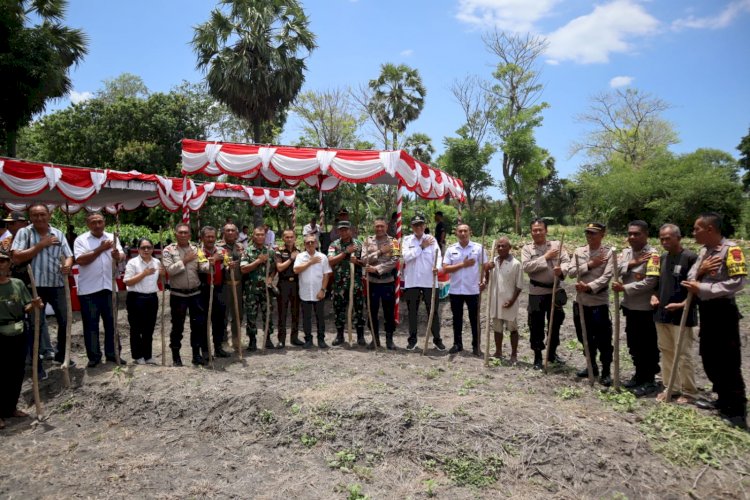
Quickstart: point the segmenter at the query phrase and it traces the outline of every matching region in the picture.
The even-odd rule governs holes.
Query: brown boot
[[[511,332],[511,352],[510,363],[513,364],[517,363],[517,352],[519,340],[519,334],[516,330],[516,332]]]
[[[495,348],[495,352],[492,356],[500,360],[502,357],[503,332],[494,332]]]

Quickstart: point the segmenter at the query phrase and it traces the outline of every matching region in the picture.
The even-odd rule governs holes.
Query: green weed
[[[362,489],[361,485],[357,484],[352,484],[347,486],[347,494],[348,492],[347,500],[369,500],[369,496],[362,493]]]
[[[599,399],[611,405],[616,411],[625,412],[633,412],[638,405],[635,395],[628,391],[622,391],[618,392],[613,390],[600,390],[598,394]]]
[[[579,398],[583,393],[582,389],[576,387],[570,386],[571,387],[566,387],[556,390],[555,392],[558,398],[562,400],[566,400],[575,399]]]
[[[268,425],[272,424],[276,420],[274,415],[272,411],[267,409],[264,409],[260,411],[259,416],[260,421],[262,425]]]
[[[428,497],[433,498],[436,494],[436,493],[435,489],[437,485],[437,482],[433,479],[428,479],[423,482],[426,488],[425,493]]]
[[[443,462],[443,468],[454,483],[460,486],[469,486],[477,488],[483,488],[492,484],[496,481],[503,465],[502,459],[496,455],[491,455],[485,458],[481,458],[473,455],[463,455],[458,457],[446,458]]]
[[[301,443],[306,447],[311,448],[317,444],[318,440],[318,438],[314,436],[306,434],[303,434],[300,438]]]
[[[701,415],[693,409],[669,404],[659,404],[648,413],[641,424],[641,430],[648,436],[652,449],[674,464],[687,466],[702,463],[715,468],[722,467],[722,459],[736,457],[750,452],[750,433],[728,426],[716,418]]]
[[[345,449],[335,453],[334,457],[328,461],[328,466],[331,468],[338,469],[344,472],[349,472],[354,464],[357,458],[356,452],[353,450]]]

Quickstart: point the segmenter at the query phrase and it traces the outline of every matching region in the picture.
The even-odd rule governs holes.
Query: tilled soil
[[[118,370],[109,363],[87,370],[79,317],[74,326],[73,350],[79,366],[72,370],[74,388],[64,390],[60,369],[50,368],[50,378],[40,384],[46,417],[38,424],[29,419],[11,419],[0,435],[3,444],[0,472],[0,498],[230,497],[235,498],[357,498],[357,494],[378,498],[604,498],[735,498],[748,496],[750,453],[724,460],[721,468],[675,466],[653,451],[640,426],[643,416],[659,402],[646,397],[632,413],[618,412],[597,397],[598,388],[576,378],[573,371],[585,364],[583,356],[570,340],[575,338],[569,303],[559,351],[568,362],[545,375],[531,369],[523,294],[521,298],[521,363],[485,368],[482,361],[465,352],[453,356],[430,349],[427,355],[406,351],[406,315],[396,337],[398,352],[342,347],[308,351],[293,347],[216,360],[213,368],[129,365]],[[442,304],[442,336],[448,348],[453,343],[449,305]],[[119,313],[124,356],[130,360],[125,309]],[[743,320],[743,364],[745,380],[750,380],[747,343],[747,320]],[[481,466],[472,484],[461,485],[472,459]],[[558,393],[567,386],[583,390],[580,397],[563,401]],[[19,407],[33,406],[31,384],[27,380]],[[623,355],[623,381],[633,372],[627,355]],[[159,325],[153,351],[161,363]],[[707,385],[696,351],[699,384]],[[183,340],[182,358],[188,363],[191,351]],[[334,330],[329,306],[328,331]]]

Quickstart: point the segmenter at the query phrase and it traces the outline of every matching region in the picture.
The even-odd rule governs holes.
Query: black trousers
[[[546,324],[548,326],[551,309],[552,299],[552,293],[541,295],[529,295],[527,311],[528,313],[528,323],[530,331],[530,345],[532,350],[537,351],[542,351],[545,347]],[[565,317],[565,313],[562,307],[556,307],[549,339],[550,345],[550,352],[554,352],[559,345],[559,339],[560,329]]]
[[[462,348],[463,306],[465,303],[467,308],[471,327],[472,345],[472,349],[479,349],[478,326],[478,314],[479,294],[475,295],[467,295],[449,294],[450,300],[451,310],[453,317],[453,323],[454,345]]]
[[[420,298],[424,304],[428,315],[429,315],[432,305],[432,288],[413,287],[404,289],[404,299],[407,305],[408,311],[409,333],[408,343],[413,343],[417,342],[418,330],[418,313]],[[439,305],[436,300],[433,322],[431,328],[434,341],[441,341],[440,332]]]
[[[653,382],[656,374],[660,372],[659,362],[660,357],[653,311],[646,311],[632,310],[622,306],[623,315],[626,319],[625,329],[628,349],[635,367],[635,379],[638,384]]]
[[[598,374],[598,368],[596,365],[596,353],[599,352],[599,359],[605,373],[609,371],[613,355],[612,337],[613,337],[611,320],[608,305],[601,305],[597,306],[583,306],[584,312],[584,318],[587,330],[587,338],[592,364],[594,368],[594,372]],[[574,301],[573,306],[573,316],[577,337],[582,344],[583,340],[578,303]]]
[[[59,287],[37,287],[37,293],[42,299],[44,305],[50,304],[53,309],[55,317],[57,321],[57,353],[54,358],[61,363],[65,358],[67,323],[67,303],[63,285]],[[45,314],[43,308],[39,314]],[[69,279],[66,275],[62,279]]]
[[[21,391],[25,370],[26,348],[26,336],[23,334],[12,336],[0,335],[0,418],[4,418],[11,417],[15,410]]]
[[[285,280],[280,278],[278,282],[279,295],[277,305],[279,330],[278,337],[280,341],[284,341],[286,337],[286,326],[287,312],[290,311],[291,315],[291,328],[290,333],[293,338],[297,337],[299,330],[299,323],[300,303],[298,287],[298,282]]]
[[[153,335],[156,323],[159,303],[157,293],[143,293],[128,291],[126,298],[126,306],[130,331],[131,353],[134,360],[152,358],[152,347]]]
[[[713,389],[718,395],[718,407],[721,413],[729,417],[746,415],[746,403],[745,386],[741,370],[741,347],[739,333],[739,320],[741,316],[733,299],[715,299],[699,302],[700,331],[699,336],[699,350],[706,374],[713,385]]]
[[[189,311],[190,319],[190,344],[193,349],[201,348],[207,350],[208,346],[205,333],[206,313],[202,307],[200,294],[196,294],[192,296],[186,297],[170,295],[171,320],[172,324],[170,335],[170,348],[174,350],[180,350],[183,336],[185,319]]]
[[[208,329],[210,324],[211,332],[214,348],[220,348],[226,332],[225,327],[225,320],[227,309],[224,299],[225,297],[223,285],[214,285],[213,300],[211,314],[211,318],[206,318],[205,328]],[[201,285],[201,305],[207,317],[210,295],[210,285]],[[203,335],[206,346],[208,342],[207,331],[204,330]]]
[[[303,329],[305,337],[305,341],[312,341],[312,316],[315,315],[317,327],[317,337],[319,341],[324,339],[325,333],[324,307],[325,303],[324,300],[314,301],[301,301],[302,307],[303,325]]]
[[[382,302],[385,330],[387,335],[392,335],[395,330],[395,283],[373,283],[369,283],[370,301],[370,312],[372,316],[372,325],[373,331],[376,336],[379,334],[379,326],[378,311]]]

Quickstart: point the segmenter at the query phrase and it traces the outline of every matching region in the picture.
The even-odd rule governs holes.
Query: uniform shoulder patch
[[[646,276],[660,276],[660,256],[657,254],[652,254],[650,258],[647,263],[646,270]]]
[[[731,246],[727,251],[726,260],[727,272],[730,277],[739,276],[744,276],[748,275],[746,261],[742,249],[738,246]]]

